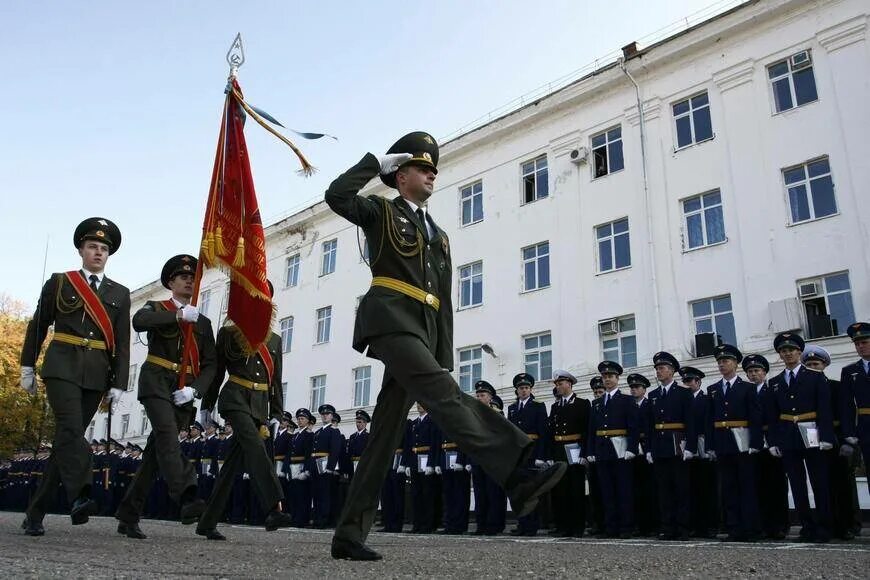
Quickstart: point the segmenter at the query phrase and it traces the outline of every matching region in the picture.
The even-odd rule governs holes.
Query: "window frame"
[[[521,340],[521,350],[523,358],[523,367],[524,371],[534,376],[536,381],[544,381],[552,379],[553,361],[553,342],[551,329],[534,333],[522,335]],[[548,352],[550,356],[549,371],[546,376],[543,376],[540,354]],[[538,346],[531,348],[527,348],[526,341],[532,339],[538,339]],[[549,337],[549,344],[545,346],[540,345],[540,339],[545,336]],[[537,366],[537,374],[529,371],[529,364],[533,364]],[[538,357],[536,362],[530,363],[528,358],[531,354]]]
[[[468,227],[484,221],[485,217],[485,213],[483,203],[483,180],[479,179],[459,188],[459,209],[460,217],[459,222],[461,228]],[[480,201],[480,217],[474,220],[474,200],[479,197]],[[470,206],[471,221],[465,222],[465,212],[464,212],[466,201]],[[471,191],[468,196],[465,195],[466,190]],[[479,191],[474,190],[479,186]]]
[[[325,277],[335,272],[337,265],[337,252],[338,238],[333,238],[322,242],[320,277]],[[330,265],[331,269],[327,270]]]
[[[474,393],[474,383],[483,377],[483,354],[482,345],[473,345],[457,349],[456,361],[457,375],[457,383],[463,393]],[[463,353],[470,353],[472,357],[465,361],[462,360]],[[468,377],[468,389],[463,388],[463,380]]]
[[[788,214],[788,226],[796,226],[840,215],[840,208],[837,198],[836,183],[833,177],[833,171],[829,155],[822,155],[797,164],[782,168],[780,173],[785,192],[785,198]],[[830,179],[833,204],[835,208],[833,212],[822,216],[816,216],[815,203],[812,187],[812,182],[826,177]],[[808,219],[794,221],[794,210],[792,206],[791,189],[805,185],[805,193],[810,214]],[[828,173],[809,177],[809,165],[823,161],[828,165]],[[803,170],[804,178],[800,182],[787,183],[786,173],[799,168]]]
[[[131,363],[129,366],[128,377],[128,381],[127,386],[125,392],[133,392],[136,388],[137,383],[136,381],[139,364],[137,363]]]
[[[853,323],[858,319],[855,311],[854,294],[851,278],[849,270],[843,270],[800,279],[796,280],[796,286],[797,296],[801,306],[801,311],[800,315],[804,324],[803,328],[806,340],[846,336],[849,325]],[[821,296],[817,295],[816,299],[823,297],[827,316],[831,318],[830,296],[849,294],[849,298],[852,314],[855,319],[837,328],[837,332],[833,334],[824,336],[810,336],[809,320],[807,316],[805,303],[809,301],[800,296],[800,289],[801,285],[811,283],[821,284]],[[828,290],[828,279],[833,277],[845,275],[848,283],[848,289],[831,291]]]
[[[301,254],[297,252],[285,258],[285,272],[284,287],[287,288],[297,287],[299,284],[299,280],[301,268]],[[293,273],[293,280],[291,280],[291,268]]]
[[[353,397],[353,407],[365,407],[370,405],[371,387],[371,365],[364,365],[353,369],[354,392]],[[359,371],[366,371],[368,376],[359,376]],[[364,396],[361,396],[361,389],[364,393]]]
[[[709,91],[705,89],[685,97],[671,103],[671,110],[673,122],[674,136],[674,151],[677,152],[715,139],[716,134],[713,129],[712,116],[712,112]],[[707,108],[707,114],[709,118],[710,128],[710,136],[699,140],[697,137],[695,126],[695,113]],[[684,117],[688,117],[691,136],[691,141],[684,145],[679,145],[679,134],[678,121]],[[707,103],[696,108],[693,106],[693,100],[702,95],[707,95]],[[683,103],[688,103],[688,111],[677,114],[674,108]]]
[[[279,324],[281,344],[281,350],[282,354],[293,352],[292,351],[293,334],[295,325],[295,317],[292,315],[280,319]],[[290,322],[285,326],[285,322]]]
[[[682,216],[682,245],[684,253],[698,250],[727,243],[729,241],[725,221],[723,196],[720,188],[716,188],[684,198],[679,200]],[[707,211],[719,207],[722,217],[723,239],[715,242],[709,242],[707,230]],[[689,225],[688,221],[691,216],[700,215],[704,243],[700,245],[692,247],[690,246]],[[714,193],[719,193],[719,203],[708,206],[704,205],[704,201],[705,197]],[[700,208],[696,210],[686,211],[685,203],[698,199],[700,203]]]
[[[521,206],[526,206],[550,197],[549,174],[549,162],[547,152],[526,160],[520,163]],[[526,202],[526,178],[531,175],[534,176],[534,187],[535,191],[534,198]],[[546,191],[542,196],[540,192],[541,188],[540,184],[542,181],[545,185]],[[526,172],[525,165],[533,164],[533,170],[530,172]],[[540,169],[539,164],[542,160],[545,166]],[[539,178],[541,173],[545,174],[544,179]]]
[[[332,304],[321,308],[316,309],[316,313],[315,318],[316,324],[315,345],[320,344],[326,344],[330,342],[331,336],[332,308]],[[321,341],[321,322],[323,324],[325,339]],[[321,313],[328,311],[328,316],[321,317]]]
[[[476,261],[465,264],[458,267],[457,272],[458,305],[457,310],[463,310],[482,306],[484,302],[483,291],[483,260],[476,260]],[[480,290],[480,298],[478,302],[474,302],[474,290],[475,278],[479,278]],[[469,303],[463,305],[464,287],[467,283],[469,286],[468,294],[469,296]],[[474,270],[474,266],[479,266],[479,272],[475,275]],[[467,276],[462,275],[465,269],[470,270]]]
[[[521,248],[522,287],[521,294],[538,291],[548,288],[552,285],[551,269],[550,268],[551,244],[549,240],[535,243]],[[535,279],[536,285],[530,288],[527,283],[526,270],[526,263],[535,262]],[[546,258],[547,272],[547,285],[537,285],[541,278],[540,273],[541,269],[540,264],[543,258]],[[525,251],[535,247],[535,257],[530,259],[525,258]],[[547,246],[546,254],[541,254],[539,248],[546,243]]]
[[[327,374],[317,375],[311,376],[309,381],[310,387],[310,407],[315,414],[320,405],[324,404],[326,400],[327,380]],[[322,384],[316,384],[319,379],[322,379]],[[319,396],[319,400],[315,399]]]
[[[616,361],[625,368],[634,368],[638,366],[637,327],[637,323],[636,314],[632,313],[607,319],[599,320],[598,325],[599,343],[602,360],[611,360]],[[629,338],[634,338],[634,364],[629,364],[625,359],[625,353],[623,340]],[[600,325],[614,320],[618,325],[618,332],[614,334],[601,334]],[[605,349],[604,341],[617,340],[616,348],[617,356],[615,358],[605,353],[614,351],[614,349]],[[630,330],[622,330],[621,328],[623,321],[633,320],[634,328]]]
[[[714,337],[721,336],[723,343],[728,343],[728,339],[717,331],[716,317],[721,315],[730,314],[733,326],[734,338],[733,346],[738,346],[739,339],[737,333],[737,329],[736,318],[734,314],[733,298],[730,292],[689,301],[689,313],[692,323],[693,337],[699,334],[697,323],[701,320],[709,319]],[[694,305],[699,304],[707,301],[710,305],[710,314],[702,315],[696,317],[694,313]],[[730,305],[730,310],[719,312],[715,311],[715,301],[719,300],[724,298],[728,298]]]
[[[630,228],[630,218],[627,216],[611,221],[596,225],[593,229],[596,259],[596,275],[607,274],[632,268]],[[628,264],[623,266],[616,267],[616,238],[624,236],[628,238]],[[600,244],[605,240],[609,240],[612,268],[605,270],[602,269]],[[626,222],[626,229],[624,232],[614,233],[614,228],[616,223]],[[604,237],[599,237],[598,233],[599,229],[609,225],[612,231]]]
[[[768,89],[771,101],[772,111],[773,116],[779,115],[819,101],[820,100],[818,83],[815,78],[815,62],[812,57],[813,50],[808,48],[795,52],[791,53],[784,57],[780,58],[769,64],[765,65],[765,70]],[[803,52],[807,52],[810,56],[810,63],[809,67],[812,71],[814,90],[815,88],[816,98],[801,104],[797,104],[797,94],[794,79],[794,75],[796,71],[792,68],[791,58]],[[777,97],[774,82],[788,77],[789,92],[792,102],[792,106],[786,109],[777,109]],[[770,73],[771,69],[785,62],[788,69],[785,74],[781,74],[774,78],[771,78]],[[800,71],[805,69],[796,69]]]
[[[625,161],[624,138],[621,123],[617,123],[593,134],[589,136],[590,165],[590,169],[592,173],[592,181],[600,179],[621,171],[625,170]],[[604,147],[607,157],[607,171],[600,175],[596,175],[597,171],[595,160],[595,152]],[[615,170],[611,169],[611,161],[613,157],[611,154],[611,145],[618,142],[622,160],[622,167]],[[593,145],[593,141],[603,135],[605,139],[604,144],[597,147]],[[616,129],[620,130],[618,139],[610,140],[609,133]]]

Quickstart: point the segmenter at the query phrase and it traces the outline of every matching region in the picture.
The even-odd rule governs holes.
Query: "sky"
[[[297,160],[290,150],[254,123],[247,123],[246,134],[258,198],[265,225],[319,200],[330,182],[369,151],[383,152],[404,133],[423,129],[437,137],[449,135],[476,119],[625,45],[709,8],[724,11],[734,0],[500,0],[415,2],[375,0],[364,2],[235,1],[61,2],[10,0],[0,3],[0,68],[4,79],[0,100],[4,118],[0,152],[0,247],[6,248],[0,291],[34,308],[44,275],[81,266],[71,238],[75,226],[86,217],[101,216],[115,221],[123,233],[123,244],[107,265],[107,275],[133,289],[155,280],[169,256],[198,251],[228,69],[225,56],[237,31],[242,33],[246,56],[238,78],[247,100],[293,129],[329,133],[339,140],[304,141],[288,133],[319,171],[312,178],[299,177]]]

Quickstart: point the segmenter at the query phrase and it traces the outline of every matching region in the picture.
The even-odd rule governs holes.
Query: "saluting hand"
[[[386,154],[378,158],[380,165],[380,173],[384,175],[389,174],[397,170],[402,164],[411,159],[414,155],[407,153],[398,153],[394,154]]]

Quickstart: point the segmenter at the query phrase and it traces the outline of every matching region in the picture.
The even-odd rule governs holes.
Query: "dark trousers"
[[[582,536],[585,530],[586,522],[586,467],[581,465],[569,465],[564,476],[551,492],[551,507],[555,530],[562,536]]]
[[[443,472],[442,479],[444,514],[444,529],[450,533],[462,533],[468,530],[470,502],[470,474],[466,471],[453,471],[448,469]]]
[[[802,527],[801,532],[801,539],[830,538],[831,530],[831,521],[830,494],[827,459],[819,449],[784,451],[782,459],[791,488],[795,507]],[[815,515],[811,512],[806,481],[807,472],[813,489],[815,504]]]
[[[705,537],[711,535],[718,526],[718,515],[720,510],[719,493],[719,483],[716,477],[716,466],[712,461],[696,458],[689,461],[690,491],[690,522],[691,532],[697,537]]]
[[[506,522],[507,500],[505,492],[501,485],[492,478],[488,476],[485,481],[487,499],[488,507],[486,523],[486,534],[491,535],[497,535],[504,531]]]
[[[645,455],[642,453],[632,460],[633,468],[635,519],[639,533],[643,535],[650,535],[658,531],[659,525],[659,511],[657,486],[652,465],[647,462]]]
[[[250,475],[253,490],[264,513],[269,512],[284,496],[271,461],[267,455],[259,429],[259,424],[248,413],[229,411],[222,415],[230,421],[233,427],[233,436],[222,468],[218,476],[206,509],[199,521],[198,528],[206,530],[215,528],[218,522],[222,519],[232,488],[236,473],[243,471]]]
[[[305,527],[309,526],[311,522],[312,504],[311,479],[301,480],[290,480],[290,499],[292,519],[292,523],[294,527]]]
[[[588,495],[589,521],[590,533],[598,534],[604,532],[604,512],[599,478],[597,474],[597,465],[589,464],[588,469],[589,497]]]
[[[411,483],[412,487],[413,521],[412,532],[427,533],[433,532],[437,526],[435,515],[436,507],[436,497],[439,491],[438,481],[440,477],[434,474],[426,475],[413,470]]]
[[[670,458],[655,458],[653,466],[656,477],[659,500],[660,520],[660,533],[667,535],[683,535],[688,532],[689,524],[689,502],[685,500],[689,495],[689,476],[687,463],[680,456]]]
[[[182,455],[178,439],[179,427],[190,425],[193,411],[190,404],[181,407],[175,406],[168,400],[152,397],[141,400],[153,429],[148,437],[140,466],[119,507],[115,517],[124,522],[131,523],[139,522],[146,501],[159,469],[167,485],[169,498],[177,504],[181,503],[182,495],[189,490],[195,491],[197,479],[193,465]]]
[[[379,492],[392,462],[395,451],[401,444],[408,412],[415,401],[422,403],[442,431],[501,485],[518,466],[525,463],[534,445],[525,434],[478,400],[461,392],[453,376],[438,363],[433,353],[437,345],[437,329],[433,327],[428,348],[421,339],[409,334],[393,334],[372,338],[370,348],[385,365],[384,380],[372,418],[372,431],[349,491],[347,501],[336,530],[336,536],[356,542],[365,542],[376,514]]]
[[[324,473],[313,476],[312,486],[313,504],[313,523],[315,527],[324,528],[329,526],[329,520],[332,509],[332,502],[336,492],[334,488],[338,485],[338,476],[332,474]]]
[[[757,492],[762,531],[769,536],[776,536],[788,533],[789,529],[788,483],[782,459],[774,457],[766,449],[753,457],[756,462]]]
[[[604,528],[607,535],[627,534],[633,532],[633,501],[632,478],[632,466],[630,461],[616,459],[596,462],[596,470],[599,481],[604,511]]]
[[[381,508],[381,519],[384,531],[397,533],[402,531],[404,523],[405,491],[406,476],[393,470],[388,475],[383,485],[380,498]]]
[[[755,459],[747,453],[725,454],[718,456],[722,503],[725,516],[725,526],[729,535],[741,538],[754,538],[760,534],[760,523],[756,489]]]
[[[830,483],[832,518],[832,532],[835,537],[844,538],[853,533],[856,521],[860,522],[860,509],[858,503],[856,482],[850,458],[840,456],[836,447],[832,450],[823,452],[828,458]]]
[[[98,407],[104,392],[94,390],[84,389],[70,382],[50,378],[45,380],[47,397],[55,418],[55,432],[51,453],[45,466],[42,477],[26,511],[27,517],[35,521],[42,521],[55,496],[58,483],[62,481],[70,504],[79,497],[90,493],[92,473],[91,468],[91,453],[87,442],[84,438],[85,431]]]
[[[476,531],[483,534],[486,530],[490,509],[490,503],[487,488],[487,477],[483,469],[473,464],[472,471],[473,490],[475,503],[475,513]]]

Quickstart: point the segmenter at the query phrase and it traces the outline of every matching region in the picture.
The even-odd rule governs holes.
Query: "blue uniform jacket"
[[[763,449],[762,428],[763,423],[761,409],[757,395],[755,385],[736,377],[730,388],[723,395],[724,387],[724,378],[708,387],[708,395],[710,399],[710,416],[707,426],[708,432],[712,429],[712,439],[707,439],[707,449],[715,451],[719,455],[728,455],[738,453],[738,448],[733,434],[729,428],[718,428],[714,425],[718,422],[747,421],[749,430],[749,447],[758,450]]]
[[[340,431],[330,425],[326,425],[319,428],[313,435],[313,441],[312,454],[328,453],[328,457],[326,469],[331,471],[335,471],[339,465],[343,449],[343,437]],[[312,473],[318,473],[315,468]]]
[[[434,467],[439,465],[441,448],[442,435],[428,413],[422,419],[418,417],[411,422],[411,431],[408,441],[406,451],[403,455],[403,461],[402,465],[416,471],[418,467],[418,455],[428,455],[427,467]]]
[[[819,440],[834,444],[836,440],[834,435],[830,393],[826,377],[821,373],[807,368],[801,365],[791,385],[786,385],[785,371],[775,376],[769,383],[774,394],[773,401],[775,405],[776,427],[769,430],[775,444],[782,451],[804,450],[804,446],[797,423],[791,420],[783,419],[783,415],[795,416],[814,412],[817,417],[805,421],[815,421],[819,432]]]
[[[870,408],[870,377],[867,373],[863,360],[860,360],[843,368],[841,374],[840,399],[839,412],[843,437],[857,437],[863,445],[870,443],[870,411],[866,410]],[[858,409],[864,409],[864,414],[858,414]]]
[[[547,412],[545,404],[534,400],[534,396],[530,396],[520,412],[518,401],[508,406],[508,420],[528,435],[535,443],[534,450],[530,458],[531,461],[546,459],[547,455],[546,449],[547,439]]]
[[[608,436],[595,433],[606,430],[625,430],[627,439],[627,450],[636,454],[639,438],[639,410],[634,398],[615,390],[611,399],[605,406],[606,395],[592,402],[587,443],[586,456],[595,456],[596,461],[618,460],[615,449]]]
[[[692,393],[686,388],[678,386],[674,381],[669,388],[667,396],[663,396],[663,390],[661,386],[654,389],[648,395],[651,407],[649,422],[647,426],[647,438],[650,450],[654,458],[665,458],[682,457],[682,452],[679,445],[680,440],[685,440],[685,449],[693,453],[697,453],[697,432],[692,412]],[[678,429],[656,429],[657,424],[667,426],[667,424],[681,424],[685,427]]]

